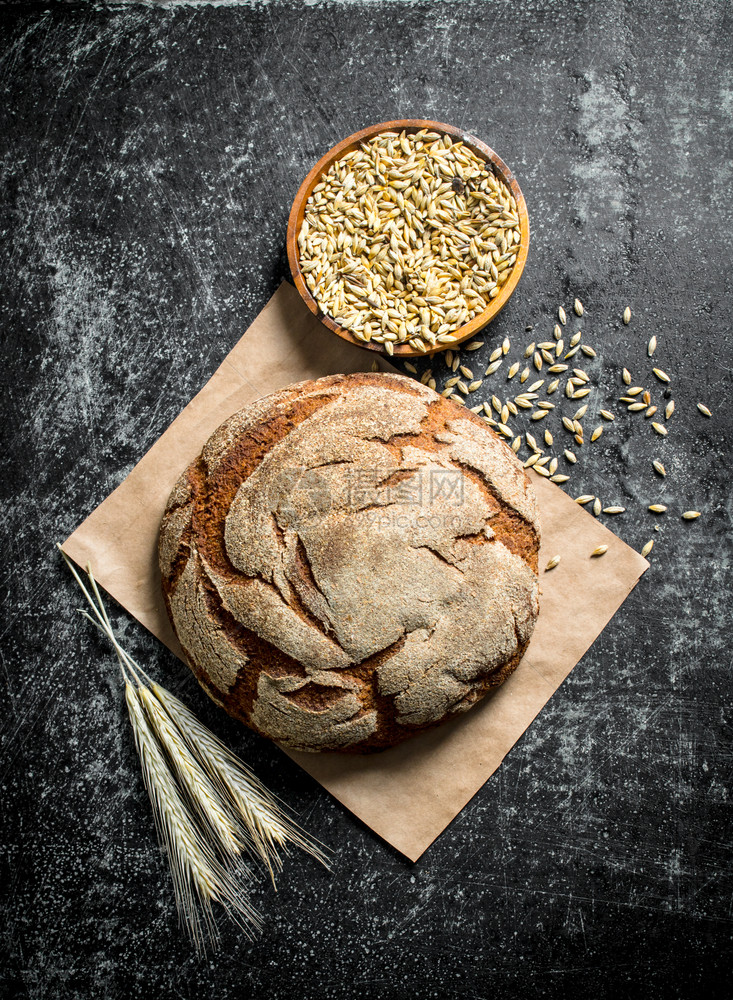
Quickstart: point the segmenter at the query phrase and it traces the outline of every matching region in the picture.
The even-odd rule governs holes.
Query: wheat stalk
[[[87,566],[89,588],[59,545],[62,555],[82,591],[92,612],[78,610],[113,643],[125,686],[125,696],[145,784],[152,806],[158,837],[168,856],[180,920],[200,954],[204,952],[207,939],[215,942],[219,939],[211,903],[221,903],[229,917],[250,937],[261,925],[261,918],[249,902],[247,881],[251,873],[240,863],[243,849],[265,864],[274,882],[274,872],[283,870],[279,851],[288,852],[288,844],[296,845],[329,867],[322,847],[302,830],[248,767],[226,748],[179,699],[153,681],[120,645],[115,636],[91,568]]]

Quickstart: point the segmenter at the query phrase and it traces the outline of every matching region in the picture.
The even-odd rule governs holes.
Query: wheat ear
[[[330,868],[323,846],[305,832],[287,813],[284,807],[265,787],[248,767],[225,747],[223,743],[203,725],[183,703],[157,684],[152,683],[152,690],[178,728],[201,765],[241,818],[249,834],[256,853],[266,866],[274,883],[274,875],[283,869],[279,851],[288,852],[288,844],[293,844],[312,856],[326,867]]]
[[[247,935],[252,937],[252,930],[260,928],[260,917],[249,903],[238,878],[224,868],[204,839],[176,785],[143,710],[140,692],[126,679],[125,694],[145,784],[152,805],[158,836],[168,856],[179,914],[199,953],[205,952],[206,939],[216,940],[218,934],[211,906],[212,902],[218,902]]]
[[[239,855],[243,846],[237,823],[232,820],[220,795],[200,765],[192,755],[180,733],[158,701],[147,687],[140,686],[139,695],[150,723],[174,770],[180,784],[185,790],[190,800],[199,813],[202,820],[214,835],[222,850],[233,857]]]
[[[261,925],[261,918],[248,901],[244,879],[250,874],[240,865],[225,868],[197,823],[173,776],[161,744],[166,748],[189,798],[226,854],[237,856],[241,850],[241,840],[237,834],[239,823],[230,813],[211,783],[194,759],[141,679],[148,676],[117,642],[91,569],[87,567],[91,593],[70,561],[62,551],[65,560],[86,598],[94,617],[81,608],[81,613],[108,637],[116,650],[125,686],[125,696],[145,785],[152,805],[155,824],[159,839],[168,856],[179,916],[200,955],[204,953],[207,938],[216,942],[218,934],[211,903],[219,902],[233,921],[250,937]],[[182,762],[176,759],[181,750],[186,757]],[[153,730],[157,721],[159,732]],[[196,776],[202,780],[197,787]]]
[[[265,788],[253,772],[221,743],[181,701],[152,680],[117,641],[92,572],[87,565],[88,589],[72,562],[57,545],[86,599],[94,616],[80,608],[81,613],[109,639],[115,649],[125,685],[125,695],[145,784],[151,801],[158,836],[168,855],[180,918],[200,953],[204,951],[207,936],[216,941],[218,934],[210,904],[217,901],[249,937],[262,921],[248,900],[244,880],[250,873],[239,863],[242,848],[265,863],[274,882],[274,872],[283,870],[279,851],[287,853],[289,843],[299,847],[329,868],[323,846],[308,835],[287,813],[283,804]],[[230,866],[226,868],[207,838],[212,838]]]

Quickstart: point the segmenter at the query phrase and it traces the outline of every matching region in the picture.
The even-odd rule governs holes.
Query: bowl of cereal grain
[[[288,221],[287,252],[295,284],[309,309],[337,336],[367,349],[406,358],[448,349],[475,335],[501,311],[515,289],[525,265],[529,242],[529,222],[525,201],[515,177],[497,154],[480,140],[454,126],[427,120],[397,120],[365,128],[337,144],[316,163],[297,192]]]

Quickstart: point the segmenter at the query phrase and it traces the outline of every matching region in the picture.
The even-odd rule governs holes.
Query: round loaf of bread
[[[240,410],[217,430],[172,490],[161,526],[159,556],[166,606],[187,660],[203,687],[219,705],[261,734],[296,750],[367,752],[387,747],[468,709],[514,671],[530,639],[538,612],[538,517],[534,490],[514,453],[479,417],[413,380],[390,374],[335,375],[287,387]]]

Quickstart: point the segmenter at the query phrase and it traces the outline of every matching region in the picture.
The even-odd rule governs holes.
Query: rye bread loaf
[[[367,752],[393,745],[470,707],[514,671],[529,641],[537,617],[539,525],[534,491],[517,457],[480,418],[411,379],[387,374],[335,375],[287,387],[240,410],[213,433],[198,459],[183,473],[170,496],[161,527],[159,557],[166,606],[188,662],[203,687],[217,703],[258,732],[296,750]]]

